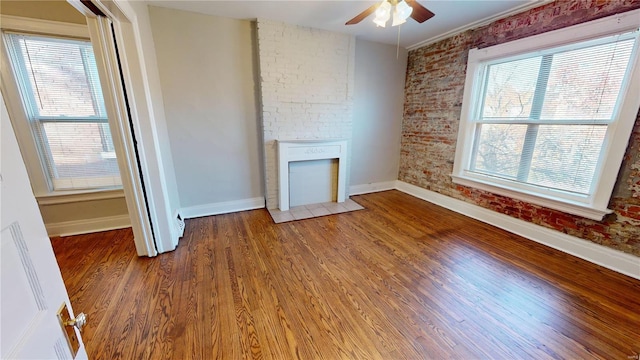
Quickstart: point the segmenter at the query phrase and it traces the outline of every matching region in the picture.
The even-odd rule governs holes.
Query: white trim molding
[[[640,258],[623,252],[619,251],[573,236],[503,214],[441,194],[424,189],[402,181],[397,181],[396,189],[413,196],[448,209],[494,226],[588,261],[636,279],[640,279]]]
[[[282,211],[288,211],[290,206],[289,162],[329,159],[338,159],[337,203],[342,203],[346,200],[347,194],[347,167],[348,141],[344,139],[333,139],[331,140],[276,140],[277,144],[278,162],[278,189],[279,209]]]
[[[392,181],[380,182],[363,184],[355,185],[351,185],[349,188],[349,195],[358,195],[377,192],[391,190],[396,189],[396,185],[397,179]]]
[[[1,15],[0,18],[1,29],[6,30],[23,31],[33,33],[46,34],[50,34],[53,32],[58,35],[68,36],[72,37],[88,39],[89,38],[89,34],[87,25],[62,22],[23,17],[7,15]]]
[[[135,113],[136,103],[125,99],[118,57],[110,20],[103,17],[87,17],[87,22],[92,41],[97,65],[103,90],[104,101],[115,148],[128,210],[131,216],[131,224],[133,231],[136,250],[139,256],[155,256],[159,251],[156,243],[154,247],[154,236],[150,217],[150,209],[145,198],[145,194],[142,183],[136,151],[143,153],[136,148],[129,122],[129,114]],[[140,159],[144,158],[141,153]]]
[[[187,207],[183,207],[180,211],[180,214],[186,219],[216,215],[264,208],[265,206],[265,199],[262,197],[253,198],[230,201],[206,204]]]
[[[128,215],[119,215],[115,216],[112,216],[88,219],[51,223],[45,225],[47,232],[50,237],[57,236],[61,236],[61,237],[81,234],[85,234],[119,229],[131,227],[131,222]]]
[[[136,170],[144,179],[144,189],[140,188],[136,179],[136,194],[146,195],[147,209],[141,209],[140,217],[145,217],[145,231],[153,229],[145,238],[136,243],[136,247],[144,248],[149,256],[174,250],[178,244],[176,223],[173,219],[173,214],[178,206],[179,198],[175,184],[166,178],[175,175],[167,166],[172,167],[171,154],[166,146],[161,145],[163,129],[166,126],[161,92],[147,6],[141,2],[126,0],[94,0],[92,1],[113,23],[112,33],[118,46],[119,60],[122,64],[121,71],[116,73],[126,89],[129,108],[130,121],[128,133],[135,132],[137,150],[140,157],[129,159],[136,164]],[[144,251],[139,251],[139,255],[145,255]]]
[[[350,186],[350,195],[356,195],[391,190],[397,190],[423,200],[497,227],[523,237],[615,271],[640,280],[640,258],[620,251],[616,250],[573,236],[503,214],[413,185],[399,180]],[[254,198],[186,207],[181,209],[181,213],[185,219],[216,215],[256,209],[265,207],[265,198],[258,197]]]
[[[105,190],[86,192],[73,192],[69,193],[55,192],[45,195],[36,197],[39,205],[51,205],[82,202],[113,199],[126,198],[122,189],[115,189],[113,190]]]
[[[539,194],[526,192],[515,188],[510,188],[506,186],[501,187],[493,185],[488,182],[484,182],[480,180],[482,175],[476,177],[480,179],[470,179],[460,176],[452,175],[452,179],[453,183],[485,191],[523,201],[533,204],[554,209],[563,212],[576,215],[597,221],[601,221],[605,215],[612,213],[612,210],[605,208],[590,207],[579,202],[566,199],[559,201],[553,197],[545,197]]]

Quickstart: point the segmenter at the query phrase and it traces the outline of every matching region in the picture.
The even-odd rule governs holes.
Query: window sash
[[[474,108],[470,121],[477,123],[496,123],[507,122],[537,124],[554,124],[566,121],[566,124],[611,124],[618,118],[623,96],[630,81],[630,72],[633,65],[633,58],[637,55],[638,41],[640,34],[640,29],[636,28],[632,31],[627,31],[612,35],[597,38],[585,41],[580,41],[561,46],[553,46],[535,51],[530,51],[515,55],[485,60],[478,65],[480,69],[477,75],[480,82]],[[610,118],[582,119],[541,119],[542,110],[546,100],[545,95],[547,85],[554,56],[568,52],[590,48],[598,46],[628,41],[629,39],[634,41],[621,86]],[[499,65],[537,57],[542,59],[540,64],[530,116],[526,117],[487,117],[483,116],[489,81],[489,70],[491,66]]]
[[[564,124],[553,125],[545,124],[541,125],[513,124],[507,124],[503,125],[526,125],[525,136],[514,135],[512,139],[497,143],[498,148],[492,152],[498,164],[502,164],[498,172],[479,166],[479,159],[486,159],[480,156],[480,146],[491,146],[496,142],[489,142],[482,138],[482,124],[476,124],[474,141],[467,173],[477,173],[533,186],[539,188],[546,188],[574,194],[589,195],[595,191],[598,173],[603,161],[603,152],[609,137],[609,126],[598,124],[570,125]],[[558,148],[566,152],[558,151],[556,156],[549,159],[548,163],[558,162],[558,158],[563,159],[559,162],[567,166],[546,166],[541,163],[540,152],[550,152],[550,147],[544,147],[548,142],[550,131],[555,126],[564,127],[556,130],[567,132],[566,144],[557,144]],[[508,152],[509,143],[518,142],[521,137],[525,139],[515,152]],[[579,138],[586,131],[590,132],[587,138]],[[504,168],[505,162],[511,165],[512,169]],[[534,139],[528,139],[534,131]],[[513,168],[517,166],[517,171],[513,174]],[[562,180],[557,178],[562,172]],[[585,188],[587,178],[589,186]],[[548,185],[551,181],[556,185]],[[568,131],[567,128],[576,128]],[[508,157],[517,158],[508,160]],[[538,137],[542,140],[539,144]],[[579,154],[579,158],[574,157]]]
[[[122,187],[122,181],[119,175],[91,176],[83,176],[81,170],[75,174],[67,172],[70,176],[59,177],[56,161],[45,130],[46,124],[97,124],[103,149],[97,158],[108,159],[115,159],[115,152],[113,146],[97,71],[94,66],[89,65],[92,56],[91,45],[88,41],[47,35],[35,35],[4,30],[3,35],[11,62],[25,112],[31,129],[42,167],[50,190],[73,190]],[[21,42],[33,39],[37,41],[77,45],[81,63],[77,62],[86,80],[93,110],[96,115],[90,116],[58,115],[41,115],[37,99],[38,93],[34,90],[28,65]],[[97,154],[93,148],[93,157]],[[112,165],[107,165],[109,169],[113,169]],[[62,132],[59,136],[66,136]]]
[[[480,65],[481,69],[478,76],[482,85],[476,99],[475,114],[470,121],[475,127],[471,155],[465,172],[498,179],[509,183],[514,182],[518,188],[522,187],[537,191],[546,192],[550,191],[571,196],[588,197],[596,190],[596,182],[601,165],[604,146],[601,145],[595,166],[595,171],[591,174],[588,189],[577,191],[566,190],[567,185],[560,181],[556,181],[554,186],[540,184],[529,177],[533,169],[532,162],[536,149],[539,130],[540,125],[547,126],[560,125],[566,126],[603,125],[608,127],[617,119],[621,101],[625,92],[633,61],[633,56],[637,47],[638,31],[634,31],[570,45],[552,48],[543,51],[531,52],[521,55],[485,62]],[[582,119],[541,119],[542,110],[545,104],[547,88],[554,56],[570,51],[631,40],[634,40],[630,57],[625,68],[623,78],[610,118]],[[533,57],[540,57],[528,117],[484,117],[484,108],[488,94],[490,66],[498,64],[504,64]],[[518,125],[526,125],[526,131],[519,153],[512,154],[517,160],[518,169],[516,174],[501,173],[477,167],[482,127],[489,124]],[[604,142],[609,138],[605,135]],[[573,182],[578,177],[574,175]]]
[[[632,133],[640,102],[640,64],[638,35],[640,26],[638,9],[505,43],[481,49],[473,49],[469,51],[458,135],[452,175],[453,183],[494,193],[530,203],[599,221],[612,210],[607,209],[627,147],[627,141]],[[480,119],[478,115],[480,103],[478,99],[484,91],[484,79],[485,65],[498,63],[531,56],[564,47],[569,49],[579,43],[588,45],[606,41],[606,37],[615,38],[620,34],[635,38],[635,43],[631,51],[631,60],[626,78],[621,85],[618,106],[613,112],[612,121],[606,124],[590,122],[575,125],[605,125],[607,129],[600,153],[599,166],[595,171],[592,192],[588,196],[568,193],[543,187],[520,183],[470,171],[478,126],[498,121],[494,119]],[[533,122],[529,119],[519,120],[524,123]],[[507,111],[499,114],[511,115]],[[607,117],[611,109],[611,105],[607,112]]]
[[[30,119],[46,117],[56,117],[41,115],[36,97],[37,91],[32,86],[27,65],[22,59],[25,59],[20,42],[25,38],[30,38],[42,41],[49,41],[57,43],[66,44],[77,45],[80,52],[84,71],[88,82],[92,99],[94,110],[97,114],[95,117],[100,118],[106,118],[106,108],[102,100],[103,96],[97,71],[90,70],[89,61],[88,57],[92,55],[91,48],[91,44],[86,40],[76,39],[47,35],[38,35],[9,31],[3,31],[7,44],[11,44],[8,48],[11,61],[14,66],[17,80],[21,89],[21,95]]]
[[[65,176],[61,177],[58,171],[58,166],[55,161],[53,151],[50,146],[48,137],[44,128],[45,124],[94,124],[101,125],[100,132],[102,151],[99,156],[103,159],[115,159],[116,156],[108,126],[108,119],[98,119],[96,120],[82,119],[78,121],[74,119],[67,121],[63,119],[42,120],[37,120],[32,122],[37,144],[40,148],[41,157],[43,157],[43,164],[53,190],[72,190],[101,188],[118,187],[122,187],[122,182],[120,176],[83,176],[79,173],[78,176]]]

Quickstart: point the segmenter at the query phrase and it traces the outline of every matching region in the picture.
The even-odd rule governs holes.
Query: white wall
[[[259,127],[256,112],[256,93],[252,25],[249,21],[236,20],[157,7],[149,7],[149,11],[164,103],[164,107],[181,208],[254,198],[262,196],[262,178]]]
[[[64,0],[33,0],[29,1],[19,0],[2,0],[0,7],[0,14],[8,15],[54,21],[72,23],[86,25],[86,21],[85,16]]]
[[[352,147],[352,160],[350,185],[360,185],[397,180],[398,175],[404,98],[404,90],[407,61],[407,51],[401,48],[398,59],[396,56],[396,46],[376,43],[357,39],[355,49],[355,80]]]
[[[327,137],[350,137],[353,127],[351,184],[356,185],[397,180],[406,60],[406,51],[401,49],[399,60],[394,46],[353,39],[343,35],[266,21],[262,24],[287,29],[280,36],[298,37],[302,44],[285,46],[287,53],[263,62],[260,69],[255,63],[257,41],[252,22],[149,6],[149,11],[173,161],[182,209],[189,208],[189,215],[203,216],[214,211],[223,212],[227,203],[264,197],[262,150],[262,118],[266,113],[265,132],[277,122],[269,122],[269,115],[279,121],[285,116],[299,116],[316,105],[330,110],[323,117],[316,111],[316,129],[323,126]],[[315,46],[318,41],[308,42],[303,37],[316,37],[343,47],[338,51],[333,45],[324,50],[341,52],[335,58],[348,59],[344,69],[351,72],[340,80],[345,88],[330,93],[353,99],[353,104],[340,104],[334,109],[337,99],[313,99],[304,104],[299,101],[287,110],[280,108],[272,114],[268,104],[260,111],[258,71],[262,71],[262,76],[276,75],[289,79],[296,74],[289,60],[294,52],[305,58],[308,54],[303,45]],[[291,104],[305,92],[327,93],[326,89],[308,90],[314,86],[307,84],[292,93],[279,92],[279,96],[292,97]],[[302,138],[317,138],[317,133],[306,132],[309,122],[294,122],[295,131],[302,129]],[[342,115],[350,125],[341,130],[334,125],[343,122]],[[271,161],[275,161],[275,150],[265,143],[265,151],[273,150]],[[283,138],[299,137],[290,131],[282,134]],[[325,54],[316,60],[328,59]],[[335,85],[333,80],[322,84]],[[272,194],[277,207],[276,192]],[[275,137],[267,133],[271,142]]]

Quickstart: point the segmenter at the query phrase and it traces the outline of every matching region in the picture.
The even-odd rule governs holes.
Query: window
[[[5,31],[4,39],[26,116],[29,123],[50,191],[104,188],[122,186],[98,76],[97,68],[90,41],[83,40],[17,33]]]
[[[460,129],[453,176],[454,182],[478,188],[594,219],[600,219],[610,211],[606,209],[638,110],[638,75],[632,75],[637,62],[638,26],[629,14],[627,28],[603,35],[604,28],[612,32],[605,19],[485,49],[470,51]]]

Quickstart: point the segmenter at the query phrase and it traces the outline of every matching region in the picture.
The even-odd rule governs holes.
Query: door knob
[[[71,318],[66,321],[65,325],[69,326],[73,326],[77,328],[80,331],[82,331],[82,327],[86,324],[86,315],[83,313],[79,313],[75,318]]]
[[[66,336],[67,343],[74,359],[80,347],[80,343],[75,331],[74,327],[81,331],[83,326],[86,324],[86,315],[83,313],[79,313],[75,318],[71,318],[68,306],[64,301],[56,314],[60,325]]]

